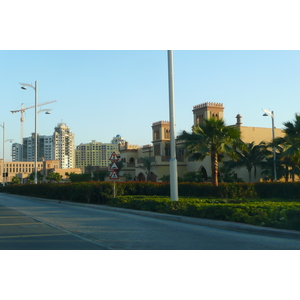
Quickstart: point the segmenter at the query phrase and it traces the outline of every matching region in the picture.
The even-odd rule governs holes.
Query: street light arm
[[[27,86],[33,88],[35,91],[35,87],[29,84],[25,83],[20,83],[19,81],[19,84],[23,86]]]
[[[274,117],[274,113],[268,110],[264,109],[262,109],[264,112],[265,113],[273,118]]]

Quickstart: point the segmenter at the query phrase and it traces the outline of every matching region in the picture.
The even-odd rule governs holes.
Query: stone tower
[[[152,144],[153,142],[154,154],[156,156],[170,156],[170,125],[169,121],[160,121],[152,124],[153,139]]]
[[[224,114],[224,108],[222,103],[207,102],[194,106],[193,109],[194,121],[194,125],[200,124],[202,123],[204,119],[209,119],[212,117],[219,119],[224,119],[223,112]]]

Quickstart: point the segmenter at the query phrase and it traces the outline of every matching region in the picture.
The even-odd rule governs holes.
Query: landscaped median
[[[58,184],[50,183],[46,184],[8,185],[0,188],[0,192],[51,199],[63,200],[82,203],[104,205],[170,214],[209,219],[244,223],[255,225],[300,231],[300,204],[299,199],[300,183],[270,183],[244,184],[221,184],[215,188],[211,184],[197,183],[179,183],[178,187],[180,196],[179,201],[171,201],[169,196],[170,186],[166,183],[135,182],[115,183],[115,189],[117,197],[113,199],[114,184],[109,182],[81,182],[79,183]],[[276,195],[281,199],[270,198]]]
[[[181,198],[177,201],[171,201],[169,197],[151,196],[144,196],[122,196],[110,199],[107,205],[124,208],[141,210],[185,216],[201,218],[237,222],[261,226],[293,230],[300,230],[300,202],[291,202],[287,200],[275,199],[272,201],[259,199],[255,200],[212,199],[186,198]]]

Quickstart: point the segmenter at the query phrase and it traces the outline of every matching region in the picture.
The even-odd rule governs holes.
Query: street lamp
[[[10,142],[14,141],[12,139],[6,140],[5,133],[5,125],[4,121],[2,126],[0,123],[0,125],[3,129],[3,168],[2,181],[2,185],[5,186],[5,184],[4,177],[6,173],[5,170],[5,143],[9,141]]]
[[[37,130],[38,114],[37,110],[38,102],[38,81],[35,81],[35,86],[30,85],[32,84],[23,83],[19,83],[23,86],[20,88],[26,90],[26,86],[30,87],[35,90],[35,147],[34,168],[35,169],[34,174],[34,184],[37,184]]]
[[[263,116],[271,116],[272,120],[272,135],[273,147],[273,151],[274,167],[274,181],[277,181],[277,177],[276,164],[276,148],[274,142],[275,138],[275,134],[274,119],[274,113],[275,112],[263,109],[262,109],[264,112]]]
[[[169,103],[170,125],[170,192],[171,200],[174,201],[178,201],[178,188],[177,167],[176,153],[175,138],[175,120],[174,97],[174,83],[173,60],[173,52],[172,50],[168,50],[168,66],[169,88]]]

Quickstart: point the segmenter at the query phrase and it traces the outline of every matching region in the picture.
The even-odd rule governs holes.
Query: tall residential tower
[[[75,148],[74,135],[71,131],[69,127],[64,123],[60,123],[55,127],[53,136],[54,152],[54,160],[59,160],[61,169],[68,168],[74,168],[75,166]]]

